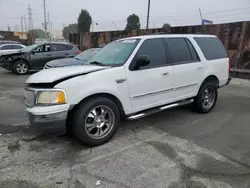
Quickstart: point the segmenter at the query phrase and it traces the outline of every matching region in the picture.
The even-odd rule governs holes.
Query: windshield
[[[28,46],[20,50],[22,52],[29,52],[39,46],[38,44],[34,44],[29,46]]]
[[[83,52],[78,55],[77,55],[73,58],[86,61],[90,59],[93,55],[97,53],[100,49],[91,49],[87,50]]]
[[[88,63],[95,62],[99,62],[103,64],[104,65],[121,65],[125,63],[130,56],[133,51],[137,45],[139,41],[139,39],[125,39],[123,40],[115,41],[108,44],[94,56],[88,61]]]

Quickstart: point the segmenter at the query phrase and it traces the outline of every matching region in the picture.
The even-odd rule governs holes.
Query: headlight
[[[54,90],[56,91],[50,90],[52,91],[40,91],[37,96],[37,104],[40,105],[48,105],[65,104],[67,102],[66,99],[66,95],[64,91],[60,90]]]

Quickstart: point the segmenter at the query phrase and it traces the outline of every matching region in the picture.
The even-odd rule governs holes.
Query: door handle
[[[200,66],[196,69],[203,69],[203,66]]]
[[[51,56],[51,54],[47,54],[46,56]]]
[[[168,76],[170,74],[167,72],[163,73],[162,72],[162,76]]]

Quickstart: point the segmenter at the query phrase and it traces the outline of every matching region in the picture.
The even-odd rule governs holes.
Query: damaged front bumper
[[[0,56],[0,67],[4,68],[4,69],[12,71],[13,69],[12,59],[10,58],[5,58]]]

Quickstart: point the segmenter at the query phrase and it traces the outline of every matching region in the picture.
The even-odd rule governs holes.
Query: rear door
[[[166,44],[168,53],[170,57],[170,61],[173,66],[174,78],[174,86],[175,100],[180,100],[195,96],[202,78],[203,78],[204,73],[203,64],[198,56],[198,55],[194,47],[188,38],[184,38],[180,37],[181,38],[165,38],[164,40]]]
[[[71,54],[71,50],[73,47],[72,45],[60,44],[51,44],[52,49],[53,59],[57,59],[66,58],[70,56]]]
[[[173,89],[174,85],[173,80],[173,69],[167,60],[167,58],[164,43],[162,38],[156,38],[152,39],[146,39],[141,45],[127,70],[126,70],[129,87],[132,108],[134,113],[136,112],[162,105],[170,102],[173,97]],[[137,70],[133,70],[134,65],[137,59],[141,55],[148,56],[150,60],[150,64]]]

